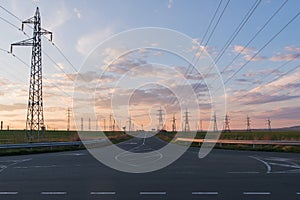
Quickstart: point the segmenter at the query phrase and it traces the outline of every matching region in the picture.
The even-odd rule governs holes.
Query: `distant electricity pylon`
[[[214,124],[213,127],[213,132],[217,132],[218,131],[217,122],[216,112],[214,112],[213,119],[212,120]]]
[[[172,132],[176,132],[176,120],[175,115],[173,115],[172,122]]]
[[[226,132],[231,132],[230,128],[229,124],[230,126],[229,117],[227,113],[225,116],[223,131]]]
[[[163,109],[162,111],[161,106],[159,110],[158,111],[158,115],[157,113],[158,117],[158,131],[163,130],[164,129],[163,118]]]
[[[251,121],[249,116],[247,115],[246,121],[246,125],[247,125],[246,131],[251,132]]]
[[[67,131],[71,130],[70,129],[70,120],[71,114],[71,110],[69,107],[67,110]]]
[[[186,110],[184,114],[184,130],[185,132],[189,132],[190,131],[189,120],[189,113],[186,107]]]
[[[268,130],[271,131],[271,121],[269,117],[267,120]]]
[[[52,42],[52,32],[46,30],[41,27],[41,19],[38,6],[35,13],[33,17],[22,22],[22,30],[24,30],[24,24],[33,24],[33,37],[16,43],[11,44],[11,53],[14,46],[32,46],[31,68],[30,77],[29,95],[27,115],[26,126],[26,134],[29,140],[32,141],[35,132],[37,132],[37,137],[39,138],[41,129],[43,131],[45,130],[43,110],[42,79],[42,53],[41,36],[48,34],[50,35],[50,39]]]
[[[81,118],[81,131],[83,131],[83,118]]]

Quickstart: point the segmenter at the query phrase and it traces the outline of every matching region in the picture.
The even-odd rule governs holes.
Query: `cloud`
[[[73,10],[76,15],[78,19],[81,19],[82,15],[81,17],[81,12],[76,8],[73,9]]]
[[[300,47],[292,46],[288,46],[284,48],[286,49],[285,50],[287,51],[300,53]]]
[[[271,61],[276,62],[285,61],[289,61],[298,60],[300,57],[300,53],[292,54],[287,54],[277,53],[277,54],[271,57],[270,60]]]
[[[285,101],[293,99],[300,98],[300,95],[268,95],[264,95],[260,93],[253,93],[249,95],[247,95],[247,101],[243,104],[246,105],[256,105],[268,103],[275,102]]]
[[[82,36],[77,40],[76,49],[78,52],[85,56],[94,48],[100,43],[104,41],[106,39],[113,34],[113,30],[110,28],[106,28],[97,31],[93,33]]]
[[[167,8],[169,9],[173,6],[174,2],[173,0],[168,0]]]
[[[285,61],[291,61],[300,59],[300,47],[294,46],[288,46],[284,48],[285,50],[285,52],[284,53],[280,52],[276,53],[275,55],[270,58],[270,61],[276,62]]]
[[[13,111],[22,109],[26,109],[27,107],[27,105],[22,103],[13,103],[15,104],[10,105],[12,104],[0,104],[0,110],[3,111]]]
[[[257,50],[255,48],[251,47],[247,47],[240,45],[235,45],[233,49],[233,52],[237,53],[242,54],[247,61],[261,61],[266,59],[266,57],[262,56],[254,56],[257,52]]]
[[[49,12],[52,14],[46,18],[50,19],[52,20],[47,20],[48,23],[47,29],[48,29],[53,32],[58,28],[65,24],[68,21],[72,18],[72,14],[69,11],[64,2],[60,2],[57,6],[56,8],[53,8],[54,12]]]

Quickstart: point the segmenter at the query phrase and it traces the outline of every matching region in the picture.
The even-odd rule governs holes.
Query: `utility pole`
[[[174,114],[173,113],[172,124],[172,132],[176,132],[176,119]]]
[[[190,131],[189,120],[189,114],[188,116],[189,113],[187,109],[187,107],[185,113],[184,117],[185,121],[184,119],[184,131],[187,132],[188,131],[189,132]]]
[[[247,125],[246,131],[251,132],[251,121],[249,116],[247,115],[246,121],[246,125]]]
[[[69,107],[67,110],[67,131],[71,130],[70,129],[70,120],[71,114],[71,110]]]
[[[162,111],[161,106],[159,110],[158,111],[158,115],[157,113],[158,119],[158,131],[163,130],[164,129],[163,118],[163,109]]]
[[[213,128],[213,132],[217,132],[218,131],[217,122],[216,112],[214,112],[213,119],[213,124],[214,122]]]
[[[1,132],[3,129],[3,121],[1,121]]]
[[[11,54],[14,46],[32,46],[31,68],[30,77],[29,95],[28,104],[26,126],[26,134],[29,142],[31,142],[36,132],[39,140],[40,132],[45,130],[43,110],[42,79],[42,47],[41,42],[42,44],[41,37],[43,35],[50,35],[50,39],[52,42],[52,32],[46,30],[41,27],[41,19],[39,9],[37,6],[35,14],[33,17],[22,22],[22,30],[24,30],[24,24],[33,24],[33,37],[16,43],[11,44]]]
[[[83,118],[81,118],[81,131],[83,131]]]
[[[225,132],[231,132],[229,125],[230,124],[229,119],[228,113],[227,115],[226,113],[225,118],[223,130]]]
[[[267,120],[268,130],[271,131],[271,121],[269,117]]]

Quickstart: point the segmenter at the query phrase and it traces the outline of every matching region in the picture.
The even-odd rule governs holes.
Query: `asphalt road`
[[[120,172],[110,168],[102,164],[94,158],[86,151],[78,151],[19,156],[0,157],[0,199],[32,199],[77,199],[81,200],[88,199],[178,199],[273,199],[300,199],[300,155],[283,153],[218,150],[213,150],[206,158],[198,159],[198,148],[190,148],[182,157],[172,164],[158,171],[148,173],[136,174]],[[120,144],[120,146],[132,153],[156,150],[166,144],[154,137],[146,139],[138,138]]]

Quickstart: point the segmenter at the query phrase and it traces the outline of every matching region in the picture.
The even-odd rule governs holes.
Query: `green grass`
[[[240,131],[234,131],[232,132],[222,133],[219,139],[240,140],[291,140],[300,141],[300,131],[254,131],[250,132]],[[33,142],[56,142],[79,141],[80,137],[76,131],[45,131],[45,133],[40,135],[40,138],[34,137]],[[231,145],[223,144],[222,146],[216,145],[215,148],[229,149],[244,150],[274,151],[293,152],[300,152],[300,147],[290,146],[266,145],[256,145],[254,150],[252,145]],[[0,144],[6,144],[27,143],[26,134],[25,130],[12,130],[8,131],[0,131]],[[56,147],[51,149],[47,148],[21,149],[17,149],[1,150],[0,155],[11,155],[22,154],[37,153],[46,152],[61,151],[81,149],[85,147]],[[103,133],[115,144],[132,138],[133,137],[122,132],[110,132],[108,131]],[[175,133],[171,132],[163,132],[155,135],[164,141],[169,142],[174,139]],[[92,138],[100,138],[104,137],[98,132],[90,132],[86,131],[81,133],[87,135]],[[196,138],[200,139],[205,138],[206,132],[199,132],[196,134]],[[183,133],[183,135],[190,136],[192,133]],[[199,143],[193,143],[192,146],[199,146]]]
[[[219,139],[230,140],[287,140],[300,141],[300,132],[298,131],[254,131],[250,132],[242,131],[233,131],[231,132],[222,132]],[[255,145],[254,149],[252,145],[232,144],[221,144],[223,145],[216,144],[215,148],[227,149],[238,150],[251,150],[260,151],[291,152],[295,152],[300,153],[300,146],[291,146],[269,145]],[[156,136],[165,141],[170,142],[174,138],[176,133],[170,132],[165,133],[158,133]],[[197,132],[195,139],[204,139],[206,135],[206,132]],[[182,133],[191,139],[192,133]],[[190,146],[199,147],[199,143],[191,143],[193,144]],[[183,142],[182,145],[187,144]]]
[[[85,146],[61,146],[57,147],[43,147],[35,148],[13,149],[1,149],[0,156],[7,155],[17,155],[32,154],[41,153],[54,152],[65,151],[85,149]],[[77,141],[81,141],[77,131],[45,131],[44,134],[41,134],[39,140],[36,134],[31,142],[62,142]],[[26,133],[25,130],[11,130],[9,131],[0,131],[0,144],[10,144],[27,143],[28,141],[26,137]],[[133,137],[122,132],[103,132],[107,137],[114,144],[125,141]],[[90,132],[86,131],[81,134],[86,134],[88,138],[99,139],[104,137],[98,132]]]
[[[38,140],[37,135],[36,133],[34,136],[32,142],[61,142],[76,141],[80,141],[80,138],[77,132],[78,131],[45,131],[44,133],[40,133],[40,137]],[[0,131],[0,144],[8,144],[27,143],[28,141],[25,130],[12,130],[8,131],[4,130],[6,131]],[[103,133],[113,142],[129,139],[132,137],[120,131],[110,132],[108,131]],[[85,134],[87,138],[95,139],[95,138],[99,139],[104,138],[99,132],[93,131],[86,131],[81,134]]]
[[[243,140],[296,140],[294,141],[300,140],[300,131],[255,131],[248,132],[244,131],[232,131],[234,132],[230,132],[222,133],[220,139],[224,139]]]

